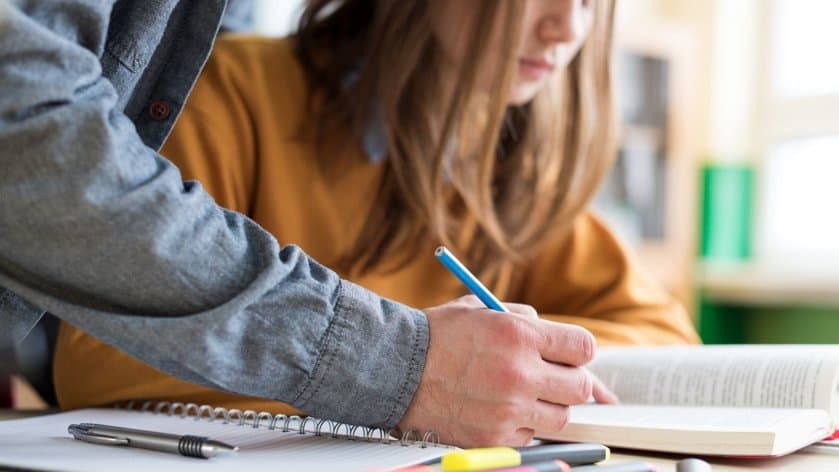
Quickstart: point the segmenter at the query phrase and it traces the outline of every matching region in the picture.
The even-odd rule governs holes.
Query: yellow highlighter
[[[454,452],[444,455],[441,461],[442,468],[444,472],[470,472],[498,468],[515,466],[521,464],[521,455],[516,449],[508,447],[493,447],[489,448],[477,448]]]
[[[443,472],[473,472],[542,462],[547,461],[560,460],[572,466],[597,463],[609,459],[609,449],[601,444],[585,443],[569,443],[567,444],[546,444],[522,448],[500,447],[468,449],[450,453],[443,456],[441,462]]]

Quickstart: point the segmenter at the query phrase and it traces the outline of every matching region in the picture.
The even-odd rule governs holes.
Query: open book
[[[745,346],[639,347],[601,348],[590,368],[622,400],[620,405],[585,405],[572,407],[569,424],[560,432],[536,434],[541,438],[568,441],[598,442],[614,447],[697,454],[743,456],[775,456],[789,453],[832,435],[839,420],[839,402],[837,398],[837,382],[839,378],[839,346],[811,346],[803,345],[765,346]]]

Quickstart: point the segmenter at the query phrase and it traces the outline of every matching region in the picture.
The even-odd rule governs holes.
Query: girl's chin
[[[517,106],[525,104],[531,101],[538,93],[544,85],[541,81],[537,83],[518,83],[513,85],[510,95],[508,104],[512,106]]]

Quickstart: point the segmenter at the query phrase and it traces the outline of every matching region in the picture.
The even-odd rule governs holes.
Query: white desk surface
[[[769,459],[726,459],[702,457],[712,465],[713,472],[775,471],[826,472],[839,472],[839,448],[834,451],[822,451],[816,452],[802,451],[779,458]],[[628,461],[643,461],[648,462],[656,466],[660,472],[674,472],[676,462],[685,456],[661,454],[651,454],[635,451],[615,450],[606,464]]]

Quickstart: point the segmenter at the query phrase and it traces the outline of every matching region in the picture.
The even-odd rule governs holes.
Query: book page
[[[615,407],[608,405],[579,405],[571,408],[571,423],[612,426],[624,426],[641,429],[646,428],[682,430],[702,430],[712,432],[735,431],[746,432],[773,431],[778,425],[802,414],[802,410],[788,409],[780,409],[705,407],[701,408],[683,407],[665,407],[634,405],[622,405]],[[824,421],[814,423],[824,425]]]
[[[815,408],[825,410],[839,423],[839,413],[835,399],[839,369],[839,346],[745,346],[696,346],[649,348],[601,348],[589,369],[619,396],[621,403],[693,406],[766,407],[777,408]]]
[[[649,406],[639,405],[590,405],[571,406],[571,417],[567,426],[558,432],[536,432],[539,438],[570,441],[599,442],[610,446],[681,453],[756,456],[770,456],[788,453],[819,440],[831,432],[831,420],[825,411],[814,409],[799,409]]]

